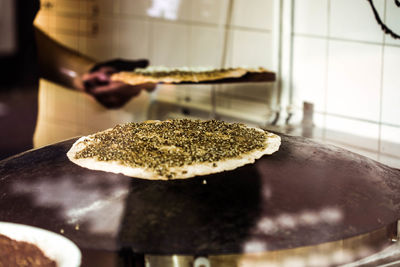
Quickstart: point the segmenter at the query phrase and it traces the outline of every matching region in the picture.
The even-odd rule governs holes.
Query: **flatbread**
[[[149,68],[137,69],[133,72],[120,72],[112,75],[111,79],[115,81],[120,81],[128,84],[135,85],[150,83],[196,83],[221,80],[229,78],[239,78],[248,73],[260,73],[264,72],[269,73],[269,71],[263,68],[244,68],[246,67],[220,69],[208,68],[177,68],[155,67],[147,67]]]
[[[252,163],[264,155],[273,153],[279,149],[281,139],[278,135],[256,128],[249,127],[238,123],[230,123],[214,120],[184,120],[150,121],[139,123],[130,123],[118,125],[113,128],[91,135],[79,138],[72,146],[67,155],[70,160],[80,166],[94,170],[99,170],[116,173],[120,173],[133,177],[154,180],[161,180],[180,179],[232,170],[241,166]]]

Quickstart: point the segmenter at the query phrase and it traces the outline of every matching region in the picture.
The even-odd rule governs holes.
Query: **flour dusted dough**
[[[245,131],[252,131],[252,133],[258,135],[258,139],[262,138],[264,147],[246,152],[234,157],[221,159],[216,161],[186,163],[181,166],[166,166],[162,172],[158,171],[154,168],[150,168],[145,166],[133,166],[118,160],[100,160],[95,156],[84,158],[77,158],[76,155],[90,144],[96,142],[96,138],[99,134],[104,136],[112,133],[118,127],[122,128],[128,126],[117,126],[99,133],[79,138],[73,145],[67,154],[68,158],[77,165],[90,169],[122,174],[133,177],[154,180],[164,180],[189,178],[200,175],[206,175],[235,169],[246,164],[253,163],[264,155],[271,154],[277,151],[279,148],[281,140],[279,136],[257,128],[248,127],[241,124],[236,124],[235,127],[240,127]],[[181,121],[189,121],[186,123],[202,123],[218,126],[220,122],[215,121],[210,122],[204,121],[174,120],[169,121],[149,121],[139,124],[135,124],[134,127],[160,126],[167,127],[171,126],[171,131],[177,131],[182,134],[185,130],[174,128],[174,124],[184,123]],[[170,144],[168,145],[159,145],[156,149],[166,151],[168,156],[168,151],[178,153],[181,151],[179,147]],[[161,133],[152,133],[144,139],[148,142],[152,140],[160,140]],[[197,134],[220,135],[227,141],[230,137],[223,133],[215,132],[211,134],[208,130]],[[231,124],[221,122],[225,125],[232,126]],[[139,133],[136,138],[142,138]],[[212,147],[213,143],[208,145]],[[220,153],[226,153],[226,150]]]

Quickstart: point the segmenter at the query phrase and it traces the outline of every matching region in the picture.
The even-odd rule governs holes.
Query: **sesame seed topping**
[[[264,132],[251,128],[239,123],[228,123],[216,120],[193,120],[184,119],[180,120],[172,120],[161,122],[128,123],[115,126],[113,129],[95,134],[89,139],[82,141],[86,147],[75,154],[75,159],[94,158],[100,161],[116,161],[126,166],[137,167],[153,170],[160,175],[172,180],[177,174],[172,168],[204,163],[210,163],[214,167],[218,166],[216,162],[227,159],[240,158],[241,155],[265,148],[267,136]]]

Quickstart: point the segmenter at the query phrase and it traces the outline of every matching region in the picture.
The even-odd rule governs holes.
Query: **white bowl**
[[[57,263],[57,267],[79,267],[81,263],[81,253],[78,247],[70,240],[58,234],[42,229],[26,225],[4,222],[0,222],[0,234],[4,235],[17,241],[24,241],[35,245],[41,249],[47,257],[53,260]]]

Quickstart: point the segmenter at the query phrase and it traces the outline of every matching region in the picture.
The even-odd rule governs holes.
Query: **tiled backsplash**
[[[106,57],[116,56],[132,58],[145,57],[150,59],[153,65],[180,66],[191,66],[207,65],[217,67],[225,65],[252,65],[273,68],[272,33],[274,29],[274,0],[237,0],[233,1],[229,0],[117,0],[113,1],[101,0],[82,0],[72,5],[70,0],[43,0],[41,10],[36,22],[51,35],[64,42],[66,34],[76,38],[77,42],[68,42],[69,46],[100,60]],[[177,4],[176,16],[172,18],[165,17],[165,12],[156,10],[162,10],[165,6]],[[229,54],[224,63],[222,56],[226,40]],[[46,7],[46,3],[51,3],[50,8]],[[64,36],[57,38],[60,34]]]
[[[295,0],[294,4],[293,53],[292,86],[293,94],[293,103],[300,114],[303,101],[314,103],[316,115],[323,118],[315,121],[316,126],[327,130],[322,140],[343,145],[358,152],[364,151],[364,154],[393,166],[400,167],[400,78],[398,74],[400,69],[400,42],[383,33],[376,21],[368,1],[362,0]],[[400,32],[400,27],[398,21],[400,10],[392,1],[373,1],[381,17],[387,22],[389,27]]]

